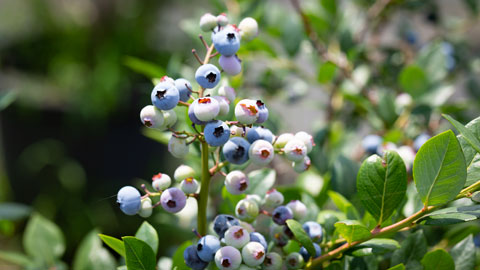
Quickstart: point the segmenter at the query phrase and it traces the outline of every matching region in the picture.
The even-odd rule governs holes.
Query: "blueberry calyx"
[[[224,128],[221,126],[216,128],[215,127],[213,134],[214,136],[218,138],[219,137],[221,137],[224,132]]]
[[[227,35],[227,39],[230,40],[236,39],[235,38],[235,34],[233,33],[228,33]]]
[[[160,99],[163,98],[167,91],[165,90],[159,90],[158,92],[157,90],[156,97]]]
[[[222,263],[221,261],[222,266],[227,267],[229,267],[231,265],[229,261],[229,259],[222,259]]]
[[[217,75],[212,72],[210,72],[206,77],[209,83],[214,83],[216,80]]]
[[[176,202],[172,200],[168,200],[168,202],[166,203],[168,207],[172,208],[176,207]]]
[[[197,251],[201,251],[203,249],[203,245],[199,243],[197,246]]]

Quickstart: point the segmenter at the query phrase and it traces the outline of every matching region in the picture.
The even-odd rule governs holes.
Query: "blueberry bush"
[[[72,264],[73,269],[439,269],[475,269],[479,268],[480,166],[480,125],[476,82],[479,62],[474,53],[449,31],[458,26],[439,23],[436,1],[306,1],[290,0],[287,8],[271,2],[239,1],[238,6],[228,6],[229,13],[211,14],[182,20],[181,24],[186,33],[197,40],[188,64],[179,64],[174,58],[167,68],[145,60],[129,57],[125,65],[149,78],[153,84],[142,99],[148,102],[139,112],[143,135],[167,146],[170,155],[164,160],[179,159],[181,163],[154,174],[149,181],[141,180],[118,189],[116,212],[143,219],[134,236],[114,237],[94,229],[78,244]],[[28,221],[23,237],[23,253],[0,250],[0,259],[31,269],[67,269],[69,265],[61,260],[66,248],[62,229],[41,215],[34,212]],[[439,29],[435,36],[426,40],[412,22],[402,19],[393,40],[388,40],[389,22],[396,14],[425,14],[425,20]],[[20,204],[0,204],[0,218],[17,220],[29,216],[31,209]],[[463,99],[456,95],[459,78],[467,80]],[[464,1],[473,13],[478,9],[475,1]],[[307,132],[295,129],[301,122],[311,125]],[[166,233],[180,241],[161,241]],[[158,228],[158,223],[169,224],[169,228]],[[188,227],[187,231],[175,227]]]

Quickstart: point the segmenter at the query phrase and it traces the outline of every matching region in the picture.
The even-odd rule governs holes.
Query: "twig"
[[[199,36],[199,40],[200,39],[207,50],[209,49],[209,47],[206,41],[204,40],[203,35],[200,34]]]
[[[202,60],[197,53],[195,49],[192,49],[192,53],[200,64],[203,65],[203,61]]]

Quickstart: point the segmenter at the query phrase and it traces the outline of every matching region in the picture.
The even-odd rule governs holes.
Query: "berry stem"
[[[192,49],[192,53],[200,64],[203,64],[202,60],[200,58],[195,49]]]
[[[201,147],[201,168],[202,172],[201,185],[200,193],[198,199],[198,212],[197,223],[198,231],[200,235],[206,235],[207,231],[207,206],[209,193],[210,177],[211,177],[208,165],[209,158],[208,153],[208,144],[202,140]]]

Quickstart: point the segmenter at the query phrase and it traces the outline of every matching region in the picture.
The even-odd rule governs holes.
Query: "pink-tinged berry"
[[[247,265],[251,267],[255,267],[261,265],[265,259],[265,255],[266,251],[263,245],[257,242],[248,242],[242,249],[242,254],[243,262]]]
[[[297,139],[301,140],[305,145],[307,148],[307,154],[311,152],[312,149],[315,144],[312,135],[309,134],[303,131],[299,131],[301,132],[297,132],[294,137]]]
[[[155,190],[160,191],[162,191],[168,188],[171,184],[171,177],[166,174],[158,173],[152,177],[152,186]]]
[[[303,160],[298,162],[293,162],[292,164],[294,171],[298,172],[296,173],[301,173],[309,169],[311,165],[311,159],[307,156],[305,156]]]
[[[228,25],[229,20],[228,19],[228,18],[225,13],[222,13],[216,17],[216,23],[220,26],[224,26]]]
[[[228,246],[224,246],[217,251],[215,255],[215,263],[217,267],[221,270],[229,270],[238,269],[242,261],[242,257],[240,251],[235,248],[236,247]]]
[[[234,89],[234,88],[227,86],[223,86],[219,88],[218,93],[218,94],[227,98],[230,103],[232,103],[234,102],[236,97],[236,93]]]
[[[250,240],[249,232],[247,230],[240,226],[231,226],[225,233],[225,243],[230,246],[240,249],[247,244]]]
[[[284,150],[285,156],[288,160],[296,162],[301,161],[303,160],[307,153],[307,148],[304,143],[304,142],[298,139],[294,138],[292,140],[288,141],[289,142],[285,145]]]
[[[235,107],[235,115],[237,119],[240,123],[248,125],[256,122],[258,118],[259,114],[259,109],[256,103],[256,100],[244,99],[240,101],[239,101]]]
[[[140,118],[142,122],[146,127],[150,128],[161,129],[163,128],[164,120],[164,115],[161,110],[159,110],[152,105],[147,105],[141,110],[140,114]]]
[[[267,192],[264,199],[264,203],[266,206],[275,207],[280,205],[283,204],[284,200],[284,198],[283,194],[275,189],[272,189],[268,191]]]
[[[307,209],[305,205],[301,201],[297,200],[292,200],[285,206],[291,209],[292,210],[293,216],[293,218],[297,220],[301,220],[305,218],[307,213]]]
[[[271,143],[267,141],[263,140],[257,140],[251,144],[249,151],[249,157],[251,161],[255,164],[262,166],[264,166],[268,164],[273,160],[274,156],[274,149]]]
[[[249,180],[246,175],[242,172],[238,170],[236,170],[229,173],[228,173],[225,179],[225,186],[228,192],[234,195],[245,193],[249,185]]]
[[[229,75],[233,76],[238,75],[241,71],[242,70],[241,61],[236,55],[227,56],[221,55],[219,59],[219,64],[223,71]]]

